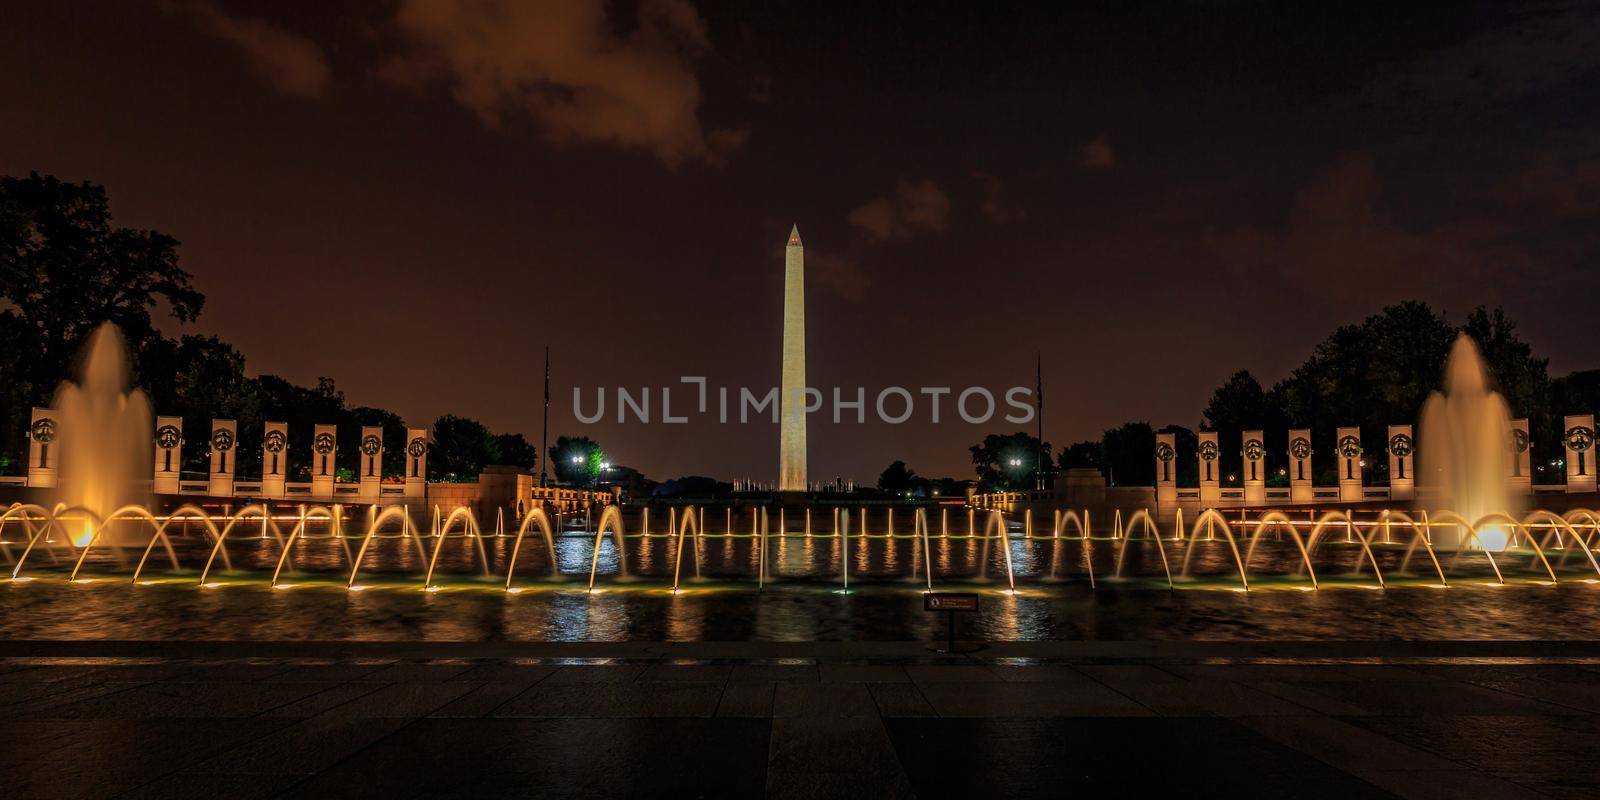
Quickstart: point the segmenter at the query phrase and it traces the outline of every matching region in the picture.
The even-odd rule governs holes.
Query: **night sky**
[[[0,26],[0,174],[39,172],[105,184],[120,224],[170,232],[208,302],[192,332],[215,333],[242,349],[252,372],[336,379],[352,403],[389,407],[416,423],[450,411],[538,440],[543,347],[554,351],[551,432],[594,435],[613,460],[660,478],[692,473],[776,479],[776,425],[581,425],[572,418],[571,387],[661,386],[697,374],[717,385],[770,387],[778,382],[783,241],[796,222],[807,245],[810,380],[817,387],[1032,385],[1035,349],[1043,352],[1047,438],[1061,446],[1133,418],[1195,426],[1211,389],[1240,367],[1276,381],[1333,328],[1406,298],[1426,299],[1459,320],[1476,304],[1504,305],[1555,374],[1600,365],[1595,293],[1600,287],[1600,14],[1592,7],[1321,3],[1056,4],[1035,14],[989,15],[983,3],[640,3],[405,0],[387,3],[7,3]],[[951,423],[836,426],[811,418],[810,477],[871,479],[894,457],[926,475],[970,475],[966,445],[1016,426]]]

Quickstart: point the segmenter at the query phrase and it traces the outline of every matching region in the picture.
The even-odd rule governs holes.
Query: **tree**
[[[338,447],[336,455],[337,464],[359,478],[362,461],[360,449],[362,441],[362,427],[380,427],[383,451],[379,466],[380,475],[405,475],[406,457],[404,450],[408,442],[406,425],[399,415],[385,409],[363,406],[359,406],[340,413],[336,418]]]
[[[990,434],[980,443],[969,448],[979,483],[988,491],[1028,491],[1034,489],[1041,462],[1041,454],[1045,454],[1042,475],[1047,484],[1054,477],[1055,469],[1047,454],[1053,451],[1048,442],[1041,443],[1038,439],[1021,431],[1008,435]]]
[[[1505,397],[1514,415],[1542,420],[1549,412],[1549,391],[1548,360],[1534,357],[1531,346],[1518,338],[1515,332],[1516,326],[1499,307],[1491,311],[1481,306],[1470,313],[1461,329],[1475,341],[1487,367],[1493,376],[1496,389]]]
[[[286,472],[291,480],[302,481],[309,480],[313,453],[314,425],[324,423],[337,423],[343,414],[345,398],[330,378],[319,378],[315,388],[300,387],[278,376],[267,374],[258,376],[254,382],[261,412],[261,421],[284,421],[288,427],[288,445],[286,451]]]
[[[260,403],[255,382],[246,375],[244,355],[216,337],[188,335],[176,341],[159,339],[148,343],[141,361],[140,382],[146,387],[156,414],[179,414],[184,418],[185,443],[181,450],[181,469],[193,472],[206,472],[210,466],[209,434],[213,419],[236,420],[238,437],[235,443],[236,474],[248,475],[259,471],[261,430],[260,421]]]
[[[558,480],[571,485],[588,486],[594,485],[600,475],[601,467],[605,460],[604,453],[598,444],[587,437],[572,437],[560,436],[550,451],[551,465],[555,472]]]
[[[537,448],[529,443],[523,434],[518,433],[500,434],[495,436],[495,444],[501,458],[498,463],[515,466],[531,472],[537,472],[538,464]]]
[[[877,481],[877,488],[886,492],[896,495],[900,495],[912,490],[917,477],[914,471],[908,468],[903,461],[895,460],[880,475]]]
[[[713,478],[704,476],[682,476],[665,481],[653,487],[652,494],[657,497],[677,498],[682,497],[699,497],[713,499],[732,494],[732,484],[719,481]]]
[[[1129,422],[1104,432],[1101,442],[1102,462],[1101,468],[1110,486],[1144,486],[1153,485],[1155,481],[1155,433],[1149,422]]]
[[[486,426],[475,420],[445,414],[434,422],[427,464],[430,480],[465,482],[476,480],[484,466],[498,462],[499,455],[494,438]]]
[[[1458,330],[1423,302],[1410,301],[1387,307],[1358,325],[1342,326],[1315,348],[1311,357],[1277,387],[1283,399],[1283,408],[1291,425],[1311,428],[1318,479],[1328,483],[1336,479],[1335,446],[1336,427],[1359,424],[1364,442],[1385,442],[1387,424],[1414,421],[1429,393],[1437,389],[1447,355]]]
[[[73,184],[32,172],[27,178],[0,177],[0,306],[0,350],[6,354],[0,361],[0,451],[17,452],[31,406],[48,404],[57,385],[65,378],[84,340],[102,321],[116,322],[134,353],[136,365],[147,347],[162,339],[152,320],[151,309],[163,303],[179,322],[193,322],[203,305],[204,296],[192,287],[190,274],[178,267],[177,239],[155,231],[142,231],[112,226],[108,199],[102,186],[90,183]]]
[[[379,407],[349,407],[331,379],[319,378],[316,387],[302,387],[274,375],[248,376],[243,354],[215,336],[162,337],[153,322],[151,309],[164,305],[180,323],[195,321],[205,301],[177,262],[177,240],[162,233],[113,227],[104,188],[91,183],[73,184],[33,174],[26,178],[0,178],[0,473],[19,468],[30,407],[48,405],[89,333],[106,320],[117,324],[131,351],[135,383],[149,394],[156,414],[183,416],[185,435],[181,468],[198,473],[209,468],[208,436],[213,419],[233,419],[238,424],[236,467],[239,475],[259,474],[264,421],[289,423],[286,471],[291,480],[308,479],[314,424],[334,424],[339,436],[336,470],[341,477],[353,478],[360,463],[361,427],[382,427],[384,447],[383,470],[386,475],[403,474],[407,431],[400,416]],[[519,433],[493,437],[479,422],[443,416],[443,446],[436,437],[429,476],[471,481],[488,464],[506,460],[532,469],[537,454]]]
[[[1530,459],[1535,473],[1536,483],[1559,483],[1564,481],[1564,467],[1557,462],[1565,457],[1562,443],[1564,415],[1593,414],[1600,410],[1600,370],[1584,370],[1550,381],[1549,394],[1549,414],[1544,424],[1535,426],[1530,421],[1531,447]]]
[[[1473,338],[1494,380],[1495,387],[1505,398],[1514,417],[1528,418],[1530,439],[1533,443],[1544,442],[1553,444],[1561,440],[1564,414],[1588,413],[1594,406],[1570,395],[1570,390],[1583,384],[1582,373],[1573,373],[1561,387],[1561,398],[1548,374],[1548,359],[1535,358],[1531,346],[1516,336],[1514,323],[1498,308],[1491,311],[1480,306],[1469,315],[1461,330]],[[1530,463],[1539,482],[1560,482],[1564,480],[1562,469],[1551,467],[1548,458],[1541,458],[1541,452],[1560,452],[1559,445],[1547,448],[1536,448],[1530,455]]]
[[[1218,433],[1219,456],[1217,470],[1226,483],[1235,483],[1242,474],[1243,430],[1259,430],[1263,431],[1266,454],[1263,468],[1269,476],[1277,468],[1287,466],[1287,431],[1289,420],[1283,408],[1282,394],[1276,387],[1270,392],[1264,390],[1259,382],[1249,371],[1239,370],[1215,390],[1203,414],[1204,428]]]
[[[1102,468],[1103,460],[1103,442],[1087,441],[1082,441],[1073,444],[1063,449],[1059,457],[1058,463],[1061,470],[1091,468],[1098,469]]]
[[[1547,360],[1535,358],[1531,347],[1516,336],[1514,323],[1499,309],[1476,308],[1458,329],[1422,302],[1411,301],[1389,306],[1358,324],[1340,327],[1317,345],[1309,359],[1268,391],[1247,371],[1238,371],[1214,391],[1203,415],[1203,427],[1218,432],[1223,477],[1240,473],[1241,432],[1257,428],[1264,432],[1268,481],[1280,482],[1276,472],[1287,465],[1286,431],[1290,426],[1311,428],[1319,481],[1333,482],[1336,427],[1358,425],[1368,446],[1372,481],[1386,480],[1387,459],[1381,456],[1389,425],[1416,421],[1426,397],[1439,387],[1448,354],[1458,333],[1466,333],[1476,341],[1499,390],[1506,398],[1514,415],[1529,417],[1534,442],[1549,442],[1552,449],[1558,448],[1561,409],[1570,409],[1574,400],[1558,397],[1558,387],[1578,386],[1548,379]],[[1180,480],[1190,481],[1194,470],[1190,452],[1180,438],[1178,460]]]
[[[1198,484],[1199,470],[1197,455],[1198,449],[1198,438],[1195,432],[1185,427],[1177,425],[1168,425],[1159,429],[1154,433],[1173,434],[1175,447],[1174,474],[1179,483],[1192,486]],[[1154,484],[1154,436],[1151,438],[1152,444],[1145,461],[1150,464],[1151,476],[1150,483]]]

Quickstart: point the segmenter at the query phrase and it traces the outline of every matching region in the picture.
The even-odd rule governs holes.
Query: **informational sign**
[[[924,594],[924,611],[944,613],[948,614],[947,631],[947,644],[944,649],[930,648],[942,653],[953,654],[964,652],[971,652],[975,649],[961,650],[957,648],[957,613],[979,612],[979,595],[974,593],[929,592]]]
[[[972,593],[935,593],[931,592],[924,594],[925,610],[940,612],[977,612],[979,608],[979,595]]]

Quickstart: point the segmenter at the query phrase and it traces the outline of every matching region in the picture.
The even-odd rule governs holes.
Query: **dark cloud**
[[[417,87],[438,81],[448,86],[452,96],[490,128],[502,129],[521,119],[531,120],[553,142],[600,142],[648,151],[669,167],[692,161],[716,162],[743,143],[747,133],[741,130],[705,130],[699,117],[703,91],[695,69],[710,50],[703,19],[686,0],[643,0],[627,34],[616,33],[604,0],[479,1],[403,0],[394,21],[404,45],[382,68],[383,75],[400,84]]]
[[[1092,170],[1106,170],[1116,166],[1116,153],[1105,135],[1101,135],[1087,144],[1082,149],[1081,163],[1085,167]]]
[[[1291,283],[1328,299],[1373,303],[1413,296],[1431,287],[1443,276],[1466,281],[1481,267],[1481,258],[1446,230],[1409,231],[1401,227],[1382,209],[1379,179],[1371,156],[1353,153],[1324,170],[1296,194],[1283,231],[1247,227],[1209,238],[1210,245],[1234,271],[1250,275],[1278,272]]]
[[[1388,65],[1366,89],[1367,98],[1382,105],[1474,109],[1504,104],[1558,88],[1600,69],[1600,17],[1591,3],[1542,3],[1513,8],[1492,26],[1444,46],[1409,55],[1405,61]]]
[[[283,93],[296,96],[316,98],[324,95],[330,82],[330,70],[322,49],[310,39],[260,19],[241,19],[228,16],[209,2],[194,2],[185,7],[204,31],[239,48],[261,80]]]
[[[877,198],[849,212],[847,221],[861,230],[873,241],[884,241],[894,239],[908,239],[920,232],[941,232],[947,228],[951,204],[949,197],[929,178],[916,182],[901,180],[893,196]]]
[[[829,290],[841,298],[853,303],[864,302],[871,281],[867,273],[856,260],[829,254],[817,254],[808,250],[806,258],[808,277],[813,284]]]
[[[982,194],[981,209],[985,217],[995,222],[1009,222],[1023,219],[1026,215],[1025,211],[1019,207],[1011,205],[1005,202],[1002,181],[995,176],[979,170],[975,170],[970,174],[978,183]]]
[[[1336,304],[1369,305],[1411,297],[1435,297],[1475,303],[1513,283],[1535,281],[1586,269],[1585,263],[1600,247],[1600,233],[1584,229],[1600,214],[1600,160],[1546,155],[1453,200],[1451,212],[1430,225],[1404,225],[1387,205],[1376,163],[1368,154],[1350,154],[1323,170],[1297,192],[1282,230],[1248,226],[1207,236],[1207,243],[1232,272],[1248,278],[1281,278],[1311,295]]]

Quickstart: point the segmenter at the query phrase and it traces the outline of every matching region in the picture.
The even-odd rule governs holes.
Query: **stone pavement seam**
[[[486,711],[482,716],[486,718],[494,716],[495,712],[506,705],[520,698],[525,694],[532,691],[558,672],[559,668],[545,673],[528,686],[502,701]]]
[[[289,718],[284,718],[281,725],[262,732],[261,734],[247,739],[215,753],[196,755],[193,760],[176,765],[173,769],[155,776],[150,780],[132,787],[114,796],[117,797],[129,796],[185,771],[197,764],[203,763],[225,753],[242,748],[248,747],[277,734],[301,721]]]
[[[255,718],[268,717],[274,712],[323,695],[342,686],[348,682],[336,682],[304,696],[288,700],[270,708],[264,709],[250,716]]]
[[[299,780],[294,781],[272,795],[275,798],[287,796],[298,787],[318,777],[322,774],[330,772],[362,753],[389,739],[394,737],[402,731],[418,723],[427,717],[423,714],[397,727],[389,733],[353,750],[337,760],[327,765],[321,771],[301,776]]]
[[[1083,671],[1074,669],[1079,674],[1119,696],[1150,712],[1157,717],[1167,716],[1156,709],[1140,701],[1135,697],[1123,691],[1094,675]]]
[[[95,692],[91,690],[105,687],[107,682],[96,683],[63,693],[70,696],[60,696],[45,698],[36,705],[29,705],[25,712],[30,715],[78,702],[107,697],[155,685],[161,681],[153,681],[127,683],[117,688],[102,692]],[[0,719],[12,719],[16,718],[13,712],[22,712],[24,704],[31,701],[23,701],[0,708]]]

